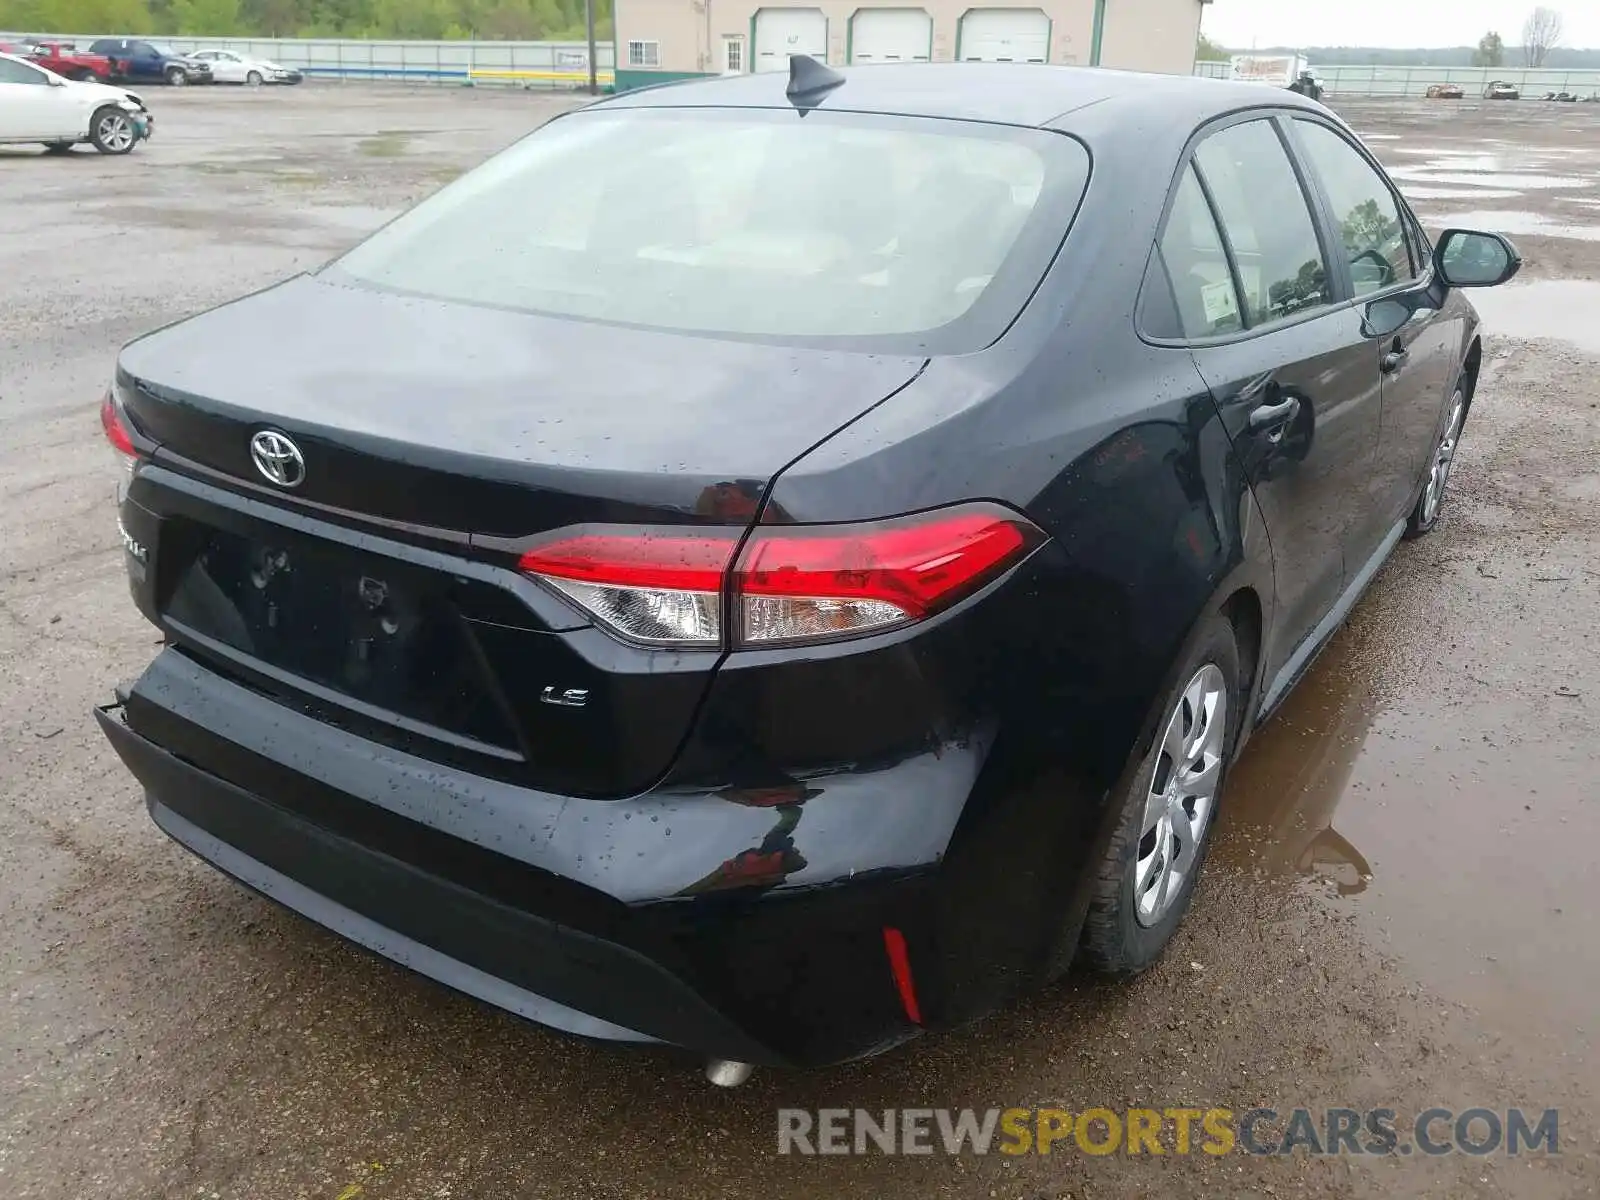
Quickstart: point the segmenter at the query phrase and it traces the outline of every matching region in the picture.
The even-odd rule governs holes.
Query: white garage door
[[[850,62],[855,63],[869,63],[929,61],[932,35],[932,18],[925,10],[914,8],[865,8],[855,11],[850,28]]]
[[[1037,9],[992,9],[970,9],[961,20],[959,57],[964,61],[1045,63],[1048,59],[1050,23],[1045,13]]]
[[[827,22],[822,10],[813,8],[763,8],[757,12],[755,21],[754,71],[787,71],[789,56],[802,53],[825,63],[827,51]]]

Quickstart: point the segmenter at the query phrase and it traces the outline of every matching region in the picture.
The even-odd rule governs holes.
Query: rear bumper
[[[769,1054],[660,967],[628,950],[506,906],[337,835],[176,758],[130,730],[114,710],[98,710],[97,719],[115,749],[145,787],[151,819],[175,841],[254,890],[362,946],[458,990],[539,1023],[579,1036],[644,1044],[665,1040],[591,1014],[616,1009],[616,995],[628,995],[655,1009],[645,1021],[675,1041],[746,1062]],[[540,992],[561,994],[565,1004]]]
[[[915,1035],[885,953],[884,927],[901,928],[914,950],[926,946],[933,872],[868,866],[813,888],[771,888],[743,875],[747,867],[798,867],[793,847],[748,832],[784,824],[782,813],[701,794],[600,803],[544,796],[406,757],[305,717],[168,649],[126,696],[95,714],[109,741],[145,789],[152,819],[175,840],[247,886],[347,938],[444,984],[542,1024],[576,1035],[625,1042],[660,1042],[728,1059],[771,1064],[830,1063],[877,1052]],[[584,859],[625,858],[643,880],[698,873],[708,855],[729,869],[709,886],[623,900],[592,885],[602,877],[584,874]],[[637,831],[594,840],[587,827],[610,820]],[[567,808],[576,833],[570,841],[557,835]],[[570,875],[545,869],[559,853],[572,866]]]

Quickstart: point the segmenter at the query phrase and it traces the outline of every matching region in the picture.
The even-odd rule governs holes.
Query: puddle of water
[[[1579,176],[1561,176],[1538,174],[1464,171],[1447,162],[1428,163],[1420,167],[1398,167],[1390,169],[1390,175],[1399,181],[1466,186],[1479,186],[1525,190],[1584,189],[1593,186],[1591,181]]]
[[[356,144],[357,153],[367,157],[392,158],[404,156],[407,152],[412,136],[408,131],[382,131],[376,135],[360,139]]]
[[[1428,214],[1423,216],[1424,223],[1440,228],[1458,228],[1477,229],[1509,235],[1545,236],[1568,240],[1600,241],[1600,225],[1581,225],[1555,220],[1538,213],[1510,210],[1486,210],[1482,211]]]
[[[1497,174],[1514,173],[1527,166],[1526,162],[1511,162],[1501,156],[1474,152],[1459,152],[1434,158],[1416,167],[1402,167],[1403,170],[1449,171],[1475,174]]]
[[[1476,201],[1521,198],[1525,194],[1521,191],[1468,188],[1457,188],[1422,186],[1407,186],[1403,185],[1401,189],[1407,198],[1414,200],[1423,199],[1461,199]]]
[[[1548,699],[1554,681],[1530,694],[1515,684],[1524,652],[1536,657],[1540,628],[1496,632],[1498,651],[1467,639],[1443,662],[1431,650],[1418,657],[1409,630],[1417,622],[1385,608],[1412,607],[1406,583],[1381,583],[1364,603],[1368,619],[1342,632],[1274,719],[1253,738],[1231,775],[1212,853],[1212,864],[1271,882],[1298,879],[1352,915],[1354,931],[1398,956],[1402,969],[1446,1000],[1473,1005],[1507,1041],[1561,1038],[1561,1053],[1581,1061],[1595,1032],[1595,996],[1600,993],[1600,941],[1586,932],[1593,891],[1589,847],[1594,821],[1586,735],[1557,724],[1581,713],[1571,698]],[[1491,584],[1478,580],[1471,602],[1492,604]],[[1528,577],[1518,587],[1551,588]],[[1553,574],[1581,575],[1571,564]],[[1541,713],[1547,703],[1570,707]]]
[[[1483,319],[1488,332],[1518,338],[1551,338],[1571,343],[1588,352],[1600,354],[1600,323],[1594,315],[1600,312],[1600,281],[1549,280],[1498,288],[1473,290],[1470,298]]]
[[[1507,155],[1497,152],[1486,154],[1482,148],[1407,145],[1391,148],[1397,153],[1414,154],[1449,159],[1490,157],[1497,161],[1504,162]],[[1519,160],[1527,160],[1589,153],[1588,148],[1576,146],[1517,146],[1506,152],[1514,155]],[[1496,141],[1486,141],[1483,145],[1503,145],[1504,143]]]

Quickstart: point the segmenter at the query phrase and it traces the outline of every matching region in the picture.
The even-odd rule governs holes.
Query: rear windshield
[[[785,110],[601,109],[561,117],[431,197],[331,265],[328,277],[421,296],[664,330],[776,341],[946,353],[982,347],[997,338],[1026,303],[1065,234],[1085,188],[1090,163],[1083,146],[1062,134],[968,122]]]

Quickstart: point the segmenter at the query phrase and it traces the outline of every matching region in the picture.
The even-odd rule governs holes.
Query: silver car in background
[[[297,84],[303,81],[304,75],[299,69],[285,67],[274,62],[229,49],[210,49],[193,52],[192,58],[210,65],[214,82],[260,86],[264,84]]]

